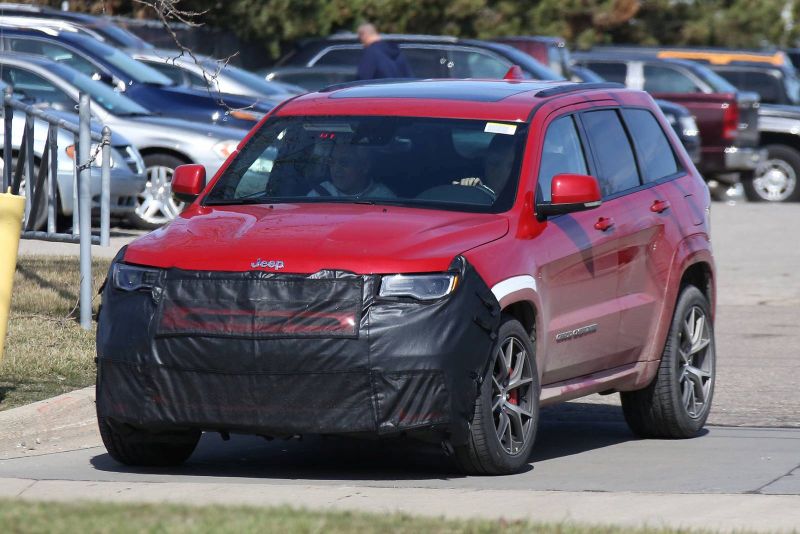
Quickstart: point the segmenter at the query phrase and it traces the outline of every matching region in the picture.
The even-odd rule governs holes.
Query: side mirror
[[[178,199],[185,202],[193,202],[200,194],[204,188],[206,183],[206,174],[204,166],[197,164],[187,164],[178,166],[175,170],[172,180],[172,194]]]
[[[552,177],[551,188],[551,202],[537,202],[536,209],[537,216],[542,220],[549,216],[593,209],[601,205],[602,197],[597,179],[591,176],[576,174],[560,174]]]

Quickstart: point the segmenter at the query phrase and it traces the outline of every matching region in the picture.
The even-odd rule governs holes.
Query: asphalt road
[[[594,396],[544,410],[530,470],[505,477],[461,477],[437,448],[404,442],[362,442],[330,438],[267,442],[259,438],[236,436],[227,444],[216,435],[206,435],[187,465],[172,470],[135,470],[115,465],[100,447],[0,461],[0,494],[33,498],[73,498],[77,495],[111,499],[151,500],[155,498],[199,502],[289,503],[308,506],[415,511],[440,515],[566,519],[615,523],[774,530],[800,528],[800,332],[797,319],[800,314],[800,205],[776,206],[743,203],[737,205],[715,204],[712,211],[712,238],[718,269],[718,315],[717,319],[718,375],[714,404],[706,432],[691,440],[638,440],[626,429],[614,396]],[[493,502],[517,503],[535,508],[491,507]]]

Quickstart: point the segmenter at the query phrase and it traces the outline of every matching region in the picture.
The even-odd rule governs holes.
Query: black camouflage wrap
[[[97,335],[97,413],[114,424],[122,423],[155,431],[185,428],[276,436],[300,434],[358,434],[391,435],[418,430],[435,431],[456,446],[466,441],[480,383],[485,374],[500,321],[499,305],[491,291],[463,257],[457,257],[451,268],[461,272],[459,285],[449,296],[434,302],[378,297],[380,276],[331,271],[302,275],[266,272],[200,272],[175,269],[162,270],[153,289],[127,292],[114,288],[110,276],[102,292]],[[355,317],[333,325],[324,321],[333,317]]]

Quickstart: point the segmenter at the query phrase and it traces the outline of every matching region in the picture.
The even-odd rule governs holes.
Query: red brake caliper
[[[511,404],[516,405],[520,404],[519,403],[518,394],[517,388],[513,390],[508,392],[508,400]],[[511,376],[513,371],[513,369],[509,369],[508,371],[508,375]]]

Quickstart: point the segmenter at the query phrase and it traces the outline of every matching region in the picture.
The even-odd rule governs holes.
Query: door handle
[[[605,231],[609,229],[615,225],[613,218],[600,217],[594,226],[597,230],[601,231]]]
[[[653,202],[650,208],[651,211],[657,213],[662,213],[670,207],[670,203],[667,201],[657,200]]]

